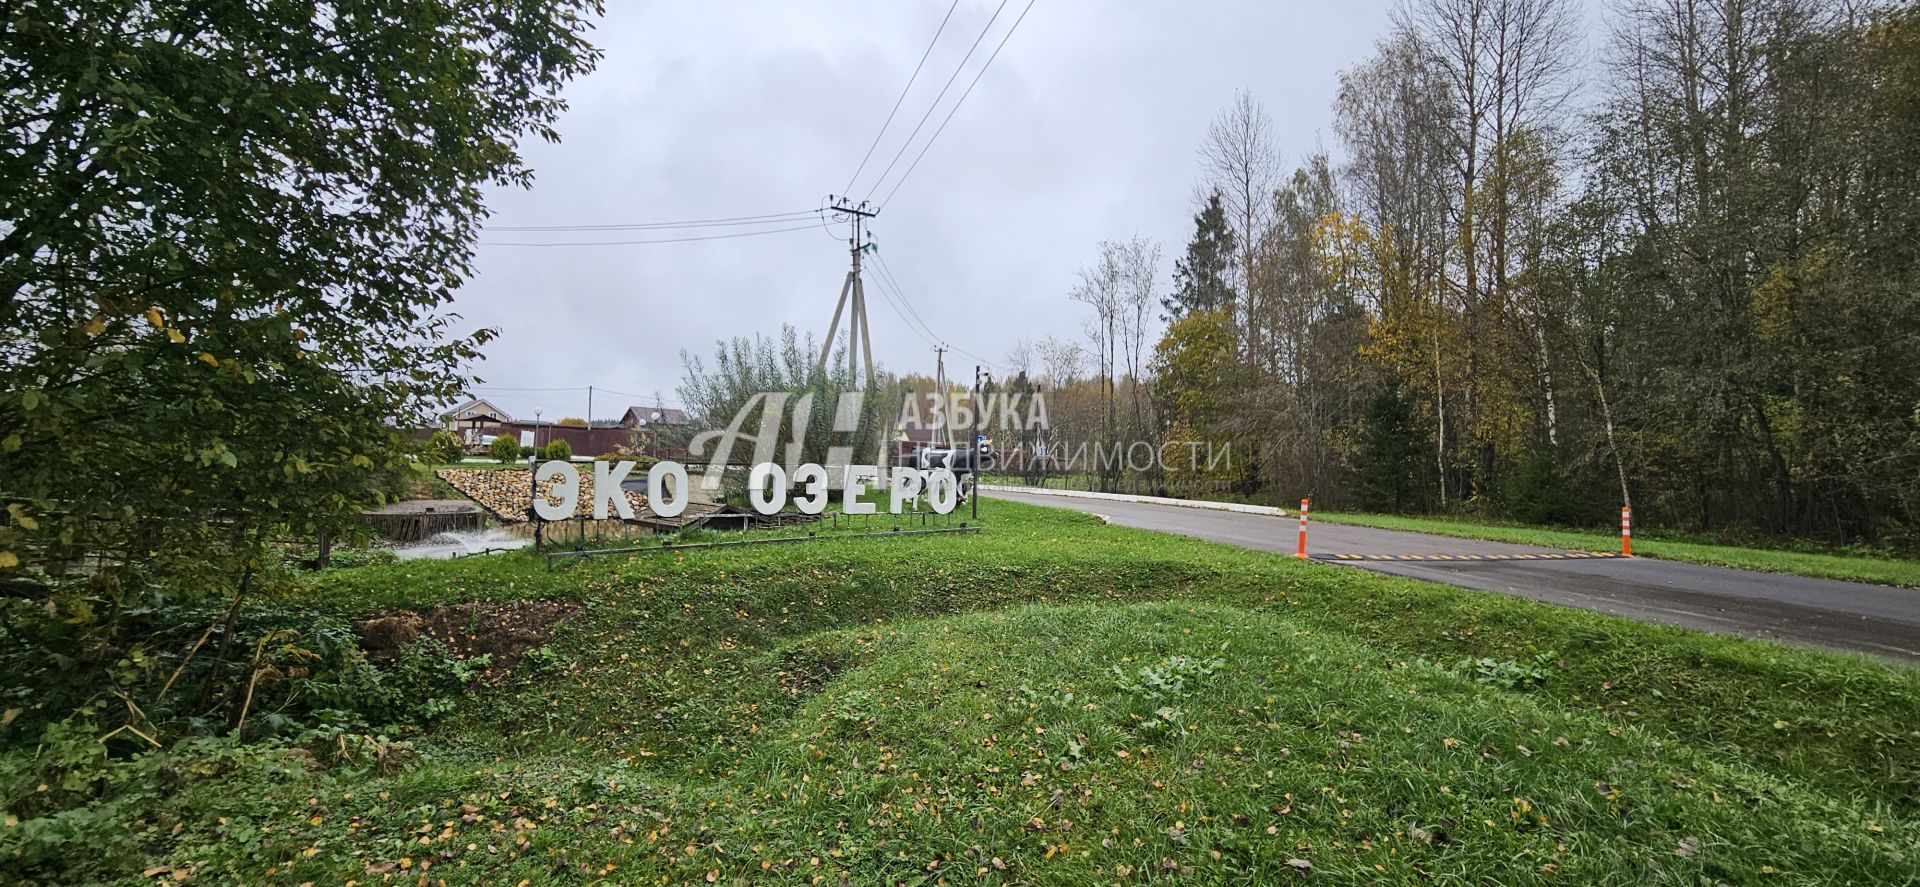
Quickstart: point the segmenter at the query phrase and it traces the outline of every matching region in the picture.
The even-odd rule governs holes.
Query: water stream
[[[532,540],[500,528],[441,532],[423,541],[398,547],[393,551],[399,560],[423,559],[441,559],[522,548],[531,544]]]

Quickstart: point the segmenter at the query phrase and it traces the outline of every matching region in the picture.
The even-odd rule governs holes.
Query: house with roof
[[[642,405],[630,405],[619,421],[620,425],[629,429],[644,442],[644,446],[650,455],[666,456],[678,453],[685,448],[692,433],[692,424],[685,411],[657,404],[652,406]]]
[[[459,435],[464,443],[470,446],[476,446],[482,443],[483,439],[497,435],[514,423],[513,418],[496,405],[482,398],[475,398],[462,403],[442,415],[443,427]]]
[[[684,427],[689,424],[685,411],[657,405],[653,406],[633,405],[628,408],[619,421],[621,425],[636,430],[641,430],[655,427],[666,428]]]

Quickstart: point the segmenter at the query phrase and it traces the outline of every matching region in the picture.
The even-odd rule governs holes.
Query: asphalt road
[[[1920,590],[1637,558],[1607,557],[1520,545],[1315,522],[1309,530],[1309,555],[1326,562],[1599,611],[1644,621],[1741,636],[1765,638],[1920,661]],[[995,491],[987,496],[1101,514],[1115,524],[1177,534],[1290,555],[1297,546],[1297,520],[1178,506],[1084,499]],[[1339,556],[1371,558],[1396,557],[1403,560],[1336,560]]]

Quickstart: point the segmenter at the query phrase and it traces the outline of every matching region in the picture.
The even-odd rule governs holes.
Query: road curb
[[[1278,507],[1136,495],[1069,490],[1034,488],[986,484],[981,484],[980,489],[990,492],[1007,492],[1060,497],[1164,505],[1280,517],[1286,516],[1284,510]]]

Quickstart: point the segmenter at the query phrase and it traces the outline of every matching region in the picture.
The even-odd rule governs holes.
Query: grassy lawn
[[[1694,563],[1915,588],[1920,588],[1920,561],[1875,557],[1765,549],[1665,540],[1636,529],[1633,545],[1634,555]],[[1348,513],[1313,512],[1312,519],[1355,525],[1578,550],[1618,551],[1618,532],[1594,532],[1463,521],[1445,518]]]
[[[271,757],[184,782],[147,824],[153,863],[194,871],[192,883],[567,883],[994,884],[1291,883],[1896,883],[1920,868],[1920,671],[1869,659],[1708,635],[1118,527],[1064,511],[994,501],[983,534],[662,553],[558,565],[521,554],[332,571],[290,602],[347,616],[468,601],[566,600],[584,604],[537,655],[473,687],[435,727],[400,739],[393,767],[323,769]]]

